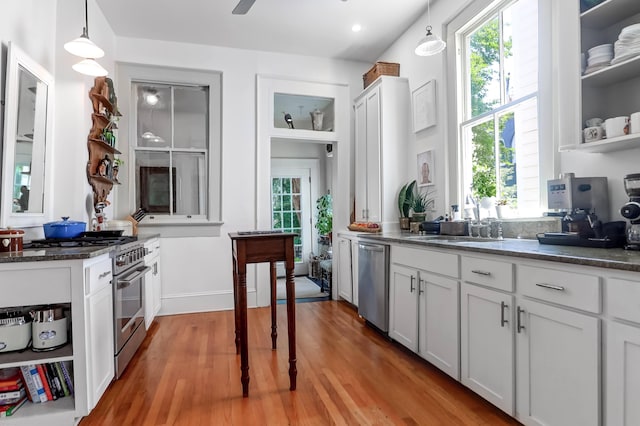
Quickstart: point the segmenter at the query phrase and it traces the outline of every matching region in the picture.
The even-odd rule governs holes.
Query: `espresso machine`
[[[620,247],[624,245],[624,230],[626,225],[623,221],[609,222],[609,208],[608,185],[606,177],[576,177],[574,173],[565,173],[560,178],[547,181],[548,207],[553,210],[547,214],[551,216],[557,216],[561,218],[561,232],[552,232],[539,235],[538,239],[541,243],[593,247]]]
[[[640,173],[626,175],[624,178],[625,191],[629,197],[629,201],[621,208],[620,212],[622,216],[630,221],[630,226],[627,230],[627,243],[625,248],[630,249],[640,249]]]

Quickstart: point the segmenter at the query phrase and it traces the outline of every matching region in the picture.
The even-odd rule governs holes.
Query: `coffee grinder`
[[[629,201],[621,208],[620,212],[622,216],[630,221],[631,226],[627,228],[627,244],[624,248],[640,250],[640,173],[626,175],[624,178],[625,191],[629,197]]]

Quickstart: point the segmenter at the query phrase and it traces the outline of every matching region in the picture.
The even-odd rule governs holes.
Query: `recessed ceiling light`
[[[357,32],[361,31],[362,28],[361,25],[356,23],[352,26],[352,30],[353,32]]]

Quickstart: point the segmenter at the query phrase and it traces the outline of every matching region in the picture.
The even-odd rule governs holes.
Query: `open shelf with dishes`
[[[588,119],[599,118],[604,121],[616,117],[627,117],[640,110],[640,2],[636,0],[606,0],[594,5],[597,1],[591,0],[577,0],[582,7],[580,13],[580,49],[584,56],[583,63],[583,74],[580,79],[581,95],[581,125],[583,130]],[[576,145],[578,151],[598,153],[616,151],[640,147],[640,129],[633,129],[623,124],[613,129],[617,132],[601,139]],[[603,129],[608,125],[602,124]]]

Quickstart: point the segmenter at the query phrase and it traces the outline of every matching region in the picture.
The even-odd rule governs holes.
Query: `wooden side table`
[[[298,234],[290,233],[263,231],[248,231],[228,233],[232,243],[234,299],[236,353],[241,355],[241,381],[243,389],[243,397],[248,397],[249,372],[248,353],[246,264],[270,262],[270,283],[271,325],[272,349],[276,349],[277,330],[276,319],[276,262],[285,261],[286,281],[286,298],[289,352],[289,368],[290,390],[295,390],[297,373],[296,364],[295,307],[294,268],[294,238]]]

